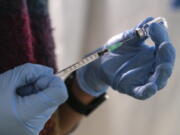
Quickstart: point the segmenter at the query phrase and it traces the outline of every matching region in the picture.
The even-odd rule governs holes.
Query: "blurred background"
[[[158,17],[161,16],[167,19],[169,26],[169,32],[172,42],[176,49],[177,57],[173,74],[169,82],[167,87],[150,99],[145,101],[140,101],[119,93],[113,90],[109,90],[110,99],[108,100],[92,114],[88,117],[84,119],[78,129],[72,135],[180,135],[180,89],[179,91],[180,86],[179,82],[180,78],[180,63],[179,59],[180,43],[180,10],[176,10],[172,8],[170,0],[50,0],[50,9],[56,45],[56,51],[59,70],[60,69],[64,68],[80,59],[85,54],[104,44],[110,37],[133,27],[148,16]]]

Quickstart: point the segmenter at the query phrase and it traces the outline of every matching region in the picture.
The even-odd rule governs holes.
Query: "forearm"
[[[80,114],[80,113],[75,111],[66,103],[61,106],[60,107],[59,113],[60,121],[61,135],[64,135],[70,132],[77,126],[79,122],[83,119],[84,115]],[[73,80],[73,84],[72,85],[71,90],[75,97],[84,104],[89,104],[94,98],[94,97],[87,94],[81,90],[76,81],[77,80]]]

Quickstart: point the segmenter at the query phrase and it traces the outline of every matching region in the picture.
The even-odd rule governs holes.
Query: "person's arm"
[[[24,64],[1,74],[0,75],[0,83],[1,81],[0,90],[1,94],[0,95],[0,135],[13,135],[11,134],[19,135],[38,135],[44,126],[44,125],[58,107],[66,101],[68,97],[67,89],[63,81],[58,77],[54,75],[52,69],[41,65],[33,64]],[[18,94],[17,90],[24,91],[28,90],[30,91],[34,91],[34,89],[39,92],[31,94],[27,96],[22,96]]]
[[[144,100],[149,98],[156,94],[160,89],[164,88],[167,84],[167,82],[170,77],[172,73],[175,61],[176,53],[174,48],[170,41],[166,28],[160,24],[154,23],[150,25],[149,30],[150,37],[154,43],[154,47],[144,43],[147,38],[139,39],[139,37],[133,38],[132,40],[120,47],[116,50],[85,66],[77,71],[76,72],[77,84],[75,80],[73,84],[74,87],[71,89],[78,99],[87,104],[93,100],[93,95],[96,99],[101,95],[106,92],[108,87],[110,87],[119,92],[123,94],[126,94],[132,97],[140,100]],[[78,123],[83,117],[83,116],[78,113],[74,112],[67,104],[65,104],[59,108],[61,109],[60,113],[60,121],[63,135],[67,133],[73,129]],[[132,29],[116,36],[111,39],[108,43],[110,45],[124,40],[129,37],[133,36],[134,32],[134,29]],[[154,19],[150,17],[146,19],[135,28],[141,28],[145,24]]]
[[[61,131],[60,135],[66,135],[68,133],[73,131],[77,126],[82,119],[83,119],[84,115],[83,115],[78,112],[77,112],[68,105],[68,103],[64,103],[64,104],[60,106],[59,112],[60,120],[60,127]],[[81,90],[81,89],[78,85],[75,79],[74,78],[73,83],[71,89],[72,92],[77,99],[84,104],[88,104],[96,98],[88,94]]]

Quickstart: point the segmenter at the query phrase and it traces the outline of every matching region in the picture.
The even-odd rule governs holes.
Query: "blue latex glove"
[[[180,0],[172,0],[172,7],[175,9],[180,9]]]
[[[62,80],[57,77],[53,75],[53,70],[44,66],[32,64],[27,64],[20,66],[6,72],[0,75],[0,83],[1,81],[0,90],[1,94],[0,95],[0,134],[3,135],[39,135],[39,133],[42,129],[47,120],[51,117],[52,114],[57,108],[60,104],[64,103],[68,96],[65,85]],[[31,84],[40,91],[38,93],[27,96],[22,97],[16,94],[16,90],[20,87],[31,85]]]
[[[110,86],[114,89],[120,92],[131,96],[138,99],[146,99],[150,97],[155,94],[158,90],[162,89],[166,84],[168,79],[171,75],[175,59],[175,50],[169,40],[168,34],[165,28],[160,24],[154,23],[149,28],[150,32],[150,36],[153,41],[155,45],[151,46],[147,45],[144,41],[148,38],[147,37],[143,39],[136,38],[130,41],[119,48],[115,51],[106,55],[84,67],[77,71],[77,79],[81,89],[93,96],[98,96],[106,91],[108,86]],[[116,36],[109,40],[108,45],[126,39],[127,37],[131,37],[137,27],[140,28],[144,24],[154,19],[150,17],[146,19],[135,28],[131,30],[127,31]]]

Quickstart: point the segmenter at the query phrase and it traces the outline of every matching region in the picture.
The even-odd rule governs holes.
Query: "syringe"
[[[143,38],[147,36],[149,36],[149,28],[150,24],[154,23],[156,23],[154,22],[163,24],[167,29],[168,25],[167,27],[167,20],[166,22],[165,18],[157,17],[159,18],[156,18],[149,22],[144,25],[143,26],[142,28],[138,28],[134,31],[134,35],[133,35],[127,39],[123,41],[117,41],[113,43],[107,45],[106,48],[103,49],[99,51],[94,51],[96,52],[92,53],[86,57],[82,59],[74,64],[56,73],[57,76],[59,76],[64,79],[71,73],[80,68],[94,61],[99,58],[105,54],[109,52],[111,52],[115,50],[121,46],[125,43],[126,43],[131,40],[137,37],[138,36],[139,38]]]
[[[167,28],[168,28],[168,25],[166,19],[161,17],[157,17],[159,18],[156,18],[149,22],[145,24],[144,24],[142,28],[137,28],[136,31],[138,35],[140,38],[144,38],[145,36],[149,36],[149,26],[153,23],[159,23],[163,25]]]

